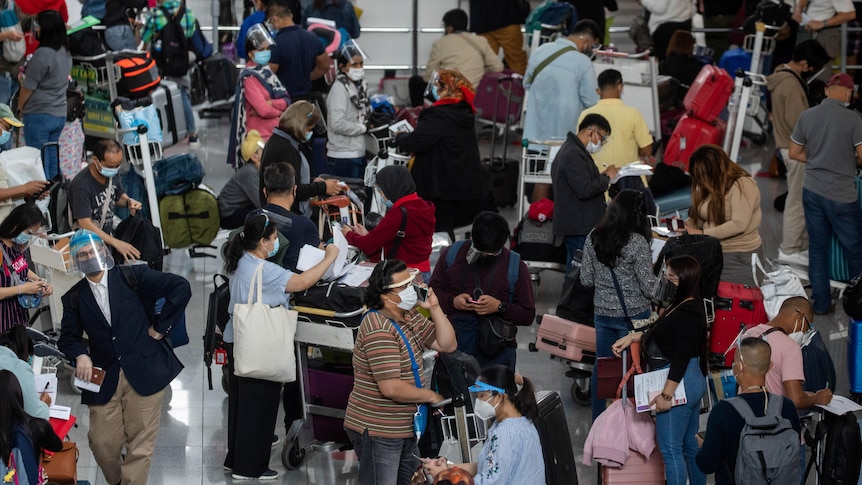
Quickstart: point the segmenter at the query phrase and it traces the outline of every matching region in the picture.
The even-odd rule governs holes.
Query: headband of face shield
[[[669,307],[675,298],[678,287],[678,284],[671,281],[668,277],[668,268],[665,260],[662,264],[660,272],[654,284],[652,294],[652,301],[656,304],[662,307]]]
[[[70,252],[75,265],[78,270],[87,275],[98,273],[105,270],[110,270],[115,265],[114,260],[108,247],[99,236],[89,230],[77,230],[71,239],[70,244]]]
[[[274,39],[267,28],[262,24],[259,23],[251,26],[247,33],[247,39],[253,44],[255,51],[266,46],[271,46],[275,45]]]
[[[337,60],[339,65],[352,63],[354,58],[358,56],[365,62],[368,58],[364,52],[354,40],[350,39],[342,45],[337,54]]]

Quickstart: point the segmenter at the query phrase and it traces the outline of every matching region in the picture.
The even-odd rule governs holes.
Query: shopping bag
[[[760,285],[767,317],[771,320],[777,316],[784,301],[789,298],[799,296],[808,298],[803,285],[798,275],[789,266],[782,266],[777,270],[770,272],[766,272],[757,254],[755,252],[752,256],[752,267],[754,275],[754,281],[758,282],[757,270],[763,273],[765,277]]]

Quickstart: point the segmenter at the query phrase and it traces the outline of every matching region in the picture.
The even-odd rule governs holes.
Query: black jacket
[[[607,175],[600,174],[592,158],[576,135],[569,131],[566,141],[559,150],[552,166],[552,176],[554,204],[558,209],[557,215],[553,220],[553,234],[568,236],[587,235],[602,218],[606,208],[604,194],[608,188],[610,179]]]
[[[398,135],[396,142],[401,150],[415,153],[415,160],[411,171],[416,185],[418,195],[425,200],[445,200],[454,201],[479,199],[488,195],[489,189],[482,166],[475,129],[475,115],[472,108],[464,101],[454,104],[433,106],[422,111],[416,129],[412,133]]]
[[[300,184],[301,168],[301,162],[300,149],[310,165],[312,161],[311,145],[304,143],[298,144],[299,150],[295,147],[291,136],[276,127],[271,137],[267,142],[261,156],[260,167],[260,200],[262,205],[267,201],[263,191],[264,187],[264,177],[265,169],[269,164],[287,162],[294,168],[297,188],[295,202],[290,210],[296,214],[301,213],[298,203],[314,197],[326,194],[326,182],[312,182],[308,184]]]
[[[470,31],[478,33],[483,33],[495,30],[512,25],[520,25],[524,23],[525,17],[521,0],[470,0],[469,7]]]

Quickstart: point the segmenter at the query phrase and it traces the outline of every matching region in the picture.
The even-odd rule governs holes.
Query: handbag
[[[77,479],[76,468],[79,452],[75,442],[65,441],[62,450],[54,453],[53,455],[43,454],[42,466],[49,482],[61,485],[77,485]]]
[[[235,375],[239,377],[260,379],[276,382],[294,382],[296,378],[296,365],[294,339],[297,325],[297,312],[282,306],[272,307],[262,301],[262,275],[264,262],[258,265],[251,281],[247,303],[236,303],[233,310],[235,367]]]
[[[479,317],[479,327],[478,350],[488,357],[494,358],[508,346],[511,342],[515,340],[517,333],[517,327],[512,323],[497,315],[488,315],[483,317]],[[474,299],[482,295],[481,284],[478,274],[474,272],[474,293],[479,293],[479,296],[474,295]],[[497,262],[490,276],[490,282],[494,280],[500,262]]]
[[[601,357],[596,360],[596,370],[597,374],[596,385],[596,391],[598,399],[610,399],[619,397],[624,386],[634,390],[634,374],[639,374],[643,372],[640,363],[641,342],[632,342],[628,352],[624,352],[622,357]],[[627,360],[623,366],[623,359]]]
[[[655,326],[652,326],[643,333],[642,340],[642,358],[648,370],[657,370],[670,364],[670,360],[664,356],[655,338],[654,333]]]
[[[626,321],[628,321],[634,330],[639,330],[647,327],[653,324],[658,318],[658,314],[655,312],[651,312],[649,317],[644,319],[633,319],[629,316],[624,298],[617,278],[613,269],[609,268],[611,273],[613,283],[623,310]]]
[[[636,44],[638,51],[645,51],[653,46],[653,40],[649,31],[647,20],[644,15],[638,15],[633,19],[629,29],[629,36]]]
[[[771,320],[778,314],[784,301],[790,298],[798,296],[807,297],[804,287],[798,275],[789,266],[781,266],[778,270],[770,272],[766,272],[761,262],[757,253],[752,253],[752,272],[755,283],[758,283],[757,272],[759,270],[766,276],[760,285],[760,289],[763,295],[763,301],[767,316]]]

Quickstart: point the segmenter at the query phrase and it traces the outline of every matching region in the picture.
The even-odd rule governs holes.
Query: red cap
[[[854,84],[853,79],[848,75],[843,73],[839,73],[832,76],[828,82],[827,87],[836,86],[840,86],[851,90],[854,88]]]

